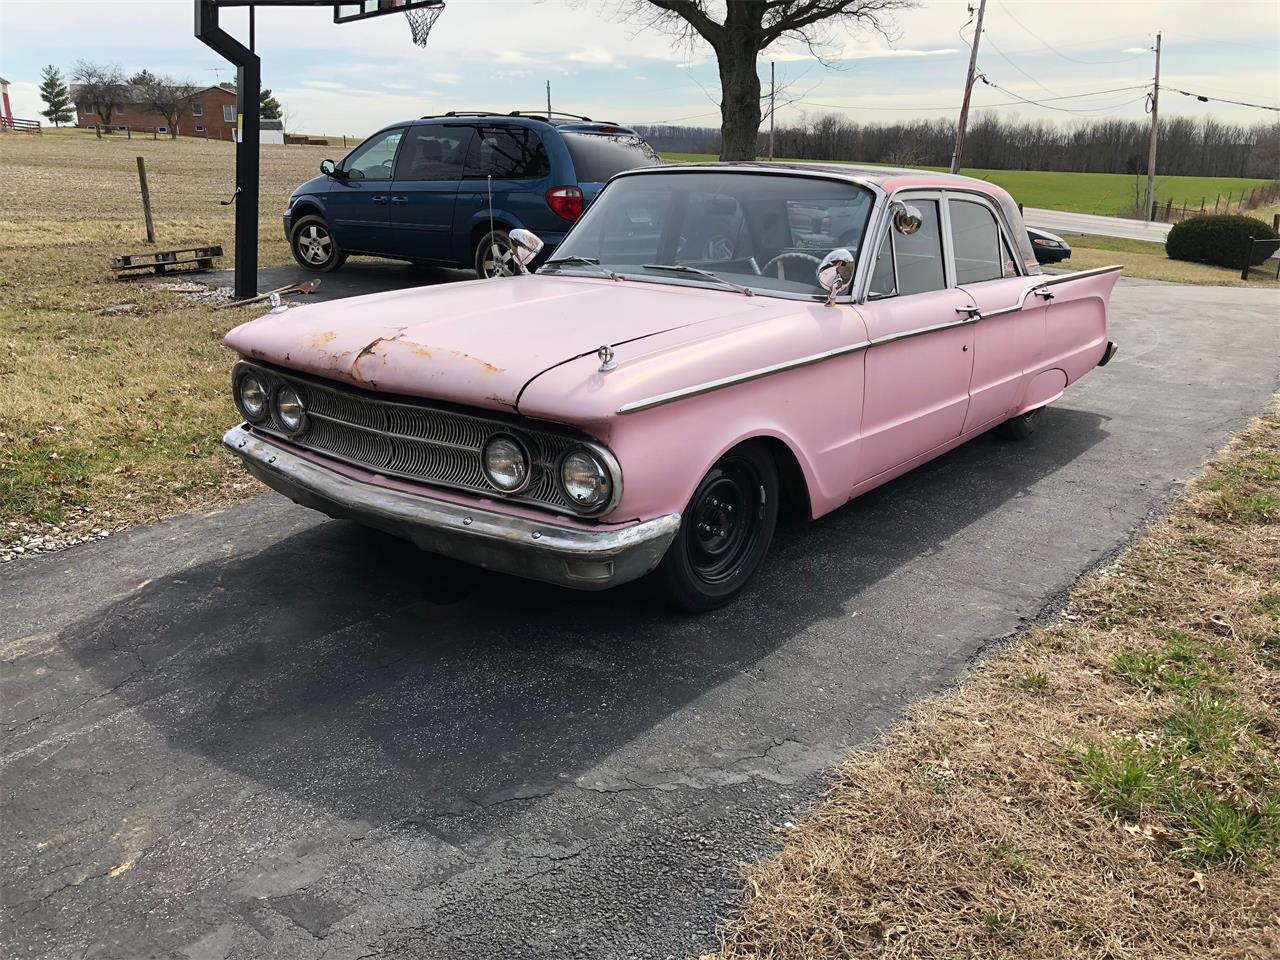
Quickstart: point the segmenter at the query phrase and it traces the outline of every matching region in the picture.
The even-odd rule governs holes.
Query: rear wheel
[[[711,610],[728,603],[747,584],[764,559],[775,530],[779,505],[779,479],[776,465],[767,450],[759,443],[747,443],[725,454],[701,480],[683,515],[681,528],[658,569],[659,578],[672,602],[681,609],[697,612]]]
[[[296,261],[304,268],[319,272],[327,272],[337,269],[346,261],[347,254],[341,250],[333,236],[328,224],[321,216],[312,214],[300,218],[293,227],[290,237],[290,246]]]
[[[515,254],[515,249],[506,230],[496,229],[481,237],[475,252],[474,263],[475,272],[483,279],[498,276],[512,276],[520,273]]]
[[[1045,408],[1039,407],[1009,419],[1000,425],[1000,432],[1005,438],[1018,441],[1026,439],[1033,433]]]

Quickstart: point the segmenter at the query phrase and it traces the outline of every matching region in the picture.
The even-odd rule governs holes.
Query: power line
[[[1023,105],[1030,103],[1046,103],[1052,101],[1070,100],[1133,90],[1147,90],[1147,84],[1138,84],[1129,86],[1069,95],[1042,98],[1038,101],[1032,101],[1025,98],[1009,101],[978,105],[983,108]],[[855,104],[837,104],[808,101],[806,105],[842,110],[909,111],[952,111],[958,109],[957,105],[919,107],[906,106],[883,107]],[[1009,91],[1000,89],[1012,96],[1019,96]]]
[[[1186,96],[1193,97],[1202,102],[1220,102],[1260,109],[1276,112],[1280,112],[1280,107],[1242,101],[1216,97],[1211,97],[1204,95],[1194,93],[1167,85],[1166,89],[1172,90]]]
[[[1019,20],[1001,0],[997,0],[1000,6],[1010,18],[1015,23],[1054,54],[1067,61],[1079,64],[1090,65],[1102,65],[1128,62],[1136,57],[1145,55],[1146,51],[1123,58],[1107,60],[1085,60],[1067,56],[1046,41]]]

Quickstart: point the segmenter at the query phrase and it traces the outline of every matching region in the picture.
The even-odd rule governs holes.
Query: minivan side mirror
[[[334,161],[330,159],[323,159],[320,164],[320,169],[321,173],[330,176],[335,176],[337,173],[337,167]]]

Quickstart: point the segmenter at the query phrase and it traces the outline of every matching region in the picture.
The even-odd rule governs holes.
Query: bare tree
[[[890,39],[895,38],[894,12],[916,6],[915,0],[689,0],[625,0],[626,16],[634,22],[662,29],[689,43],[700,37],[716,52],[721,86],[722,160],[754,160],[761,117],[761,83],[756,69],[760,54],[777,41],[788,40],[803,43],[816,58],[824,61],[824,52],[840,30],[871,31]]]
[[[178,132],[178,123],[181,117],[190,110],[193,98],[199,89],[195,84],[188,81],[182,81],[166,76],[155,76],[144,71],[137,78],[136,92],[142,104],[165,119],[171,139],[176,139]]]
[[[72,80],[77,86],[75,97],[78,103],[85,103],[101,119],[103,127],[108,125],[126,94],[127,81],[120,67],[116,65],[106,65],[79,59],[73,67]]]

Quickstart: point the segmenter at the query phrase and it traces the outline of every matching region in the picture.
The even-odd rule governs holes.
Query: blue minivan
[[[561,114],[457,112],[396,124],[373,134],[339,162],[322,161],[322,175],[302,184],[292,195],[282,220],[296,262],[312,271],[333,271],[350,255],[369,255],[437,265],[472,267],[482,277],[517,273],[508,233],[517,227],[532,230],[544,241],[543,259],[553,250],[609,178],[623,170],[662,163],[656,153],[636,132],[616,124]]]

